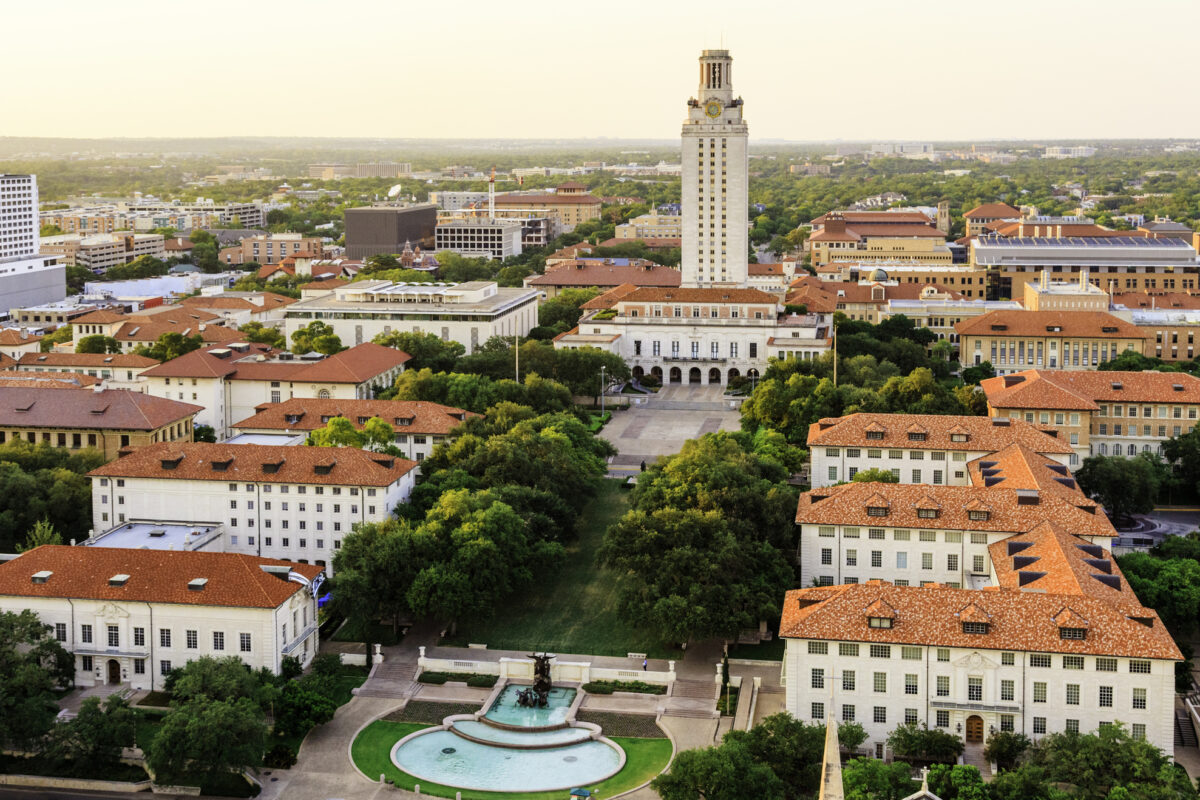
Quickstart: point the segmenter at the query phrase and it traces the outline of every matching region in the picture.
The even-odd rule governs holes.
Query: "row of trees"
[[[35,445],[15,438],[0,448],[0,552],[13,552],[17,544],[41,522],[70,538],[84,538],[91,525],[91,485],[85,474],[104,463],[104,456],[97,450],[72,451],[43,444]]]
[[[687,442],[679,454],[659,461],[641,475],[633,492],[631,509],[606,532],[598,557],[599,562],[622,573],[619,610],[628,624],[655,631],[663,640],[679,642],[716,637],[735,637],[739,631],[779,617],[781,597],[796,581],[790,557],[795,548],[792,520],[798,495],[786,481],[805,459],[805,452],[788,445],[780,434],[764,429],[754,434],[718,432]]]
[[[561,557],[564,543],[573,538],[577,517],[607,471],[606,458],[614,452],[608,443],[593,436],[581,421],[568,413],[542,413],[512,402],[501,402],[460,426],[455,441],[439,445],[423,463],[423,477],[408,503],[398,509],[403,518],[362,525],[344,539],[334,561],[333,603],[335,610],[353,619],[390,619],[395,627],[402,617],[432,617],[453,623],[463,618],[488,619],[505,599],[524,589]],[[426,381],[437,377],[427,370]]]

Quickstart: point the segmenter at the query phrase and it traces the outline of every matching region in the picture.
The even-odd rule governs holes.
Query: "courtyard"
[[[642,404],[630,406],[627,410],[615,412],[612,419],[601,432],[601,436],[617,447],[618,454],[610,463],[610,474],[617,476],[633,475],[639,472],[643,460],[649,465],[661,456],[674,454],[680,451],[686,441],[720,430],[733,431],[740,429],[740,401],[724,399],[725,386],[717,385],[666,385],[655,394],[635,397]]]

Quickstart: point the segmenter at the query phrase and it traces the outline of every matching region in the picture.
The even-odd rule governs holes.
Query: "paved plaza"
[[[716,385],[670,385],[662,388],[657,394],[644,396],[640,405],[631,405],[628,410],[614,412],[612,419],[600,434],[617,448],[618,454],[611,463],[610,472],[616,475],[631,475],[639,472],[641,462],[653,463],[658,457],[678,453],[686,441],[720,430],[738,430],[740,426],[739,401],[723,399],[724,386]]]

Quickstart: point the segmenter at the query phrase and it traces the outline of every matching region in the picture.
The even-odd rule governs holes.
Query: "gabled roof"
[[[260,361],[257,357],[274,355],[274,350],[264,345],[238,343],[237,350],[229,353],[227,348],[209,348],[191,352],[146,371],[147,377],[221,377],[233,380],[261,380],[359,384],[367,382],[400,366],[412,357],[395,349],[368,342],[316,361]]]
[[[354,448],[333,448],[298,446],[284,448],[272,445],[191,443],[171,442],[145,446],[88,473],[90,477],[152,478],[175,480],[189,480],[370,486],[389,486],[416,467],[416,462]]]
[[[347,418],[358,430],[363,426],[362,418],[378,417],[402,431],[421,434],[445,435],[467,418],[481,415],[461,409],[425,401],[405,401],[362,399],[326,399],[294,398],[280,403],[270,403],[259,406],[255,415],[234,424],[233,428],[309,431],[324,427],[326,419],[339,416]]]
[[[528,286],[543,286],[608,287],[629,283],[639,286],[668,287],[679,287],[682,273],[677,269],[647,262],[639,265],[619,265],[596,263],[590,260],[573,260],[553,266],[543,274],[528,279]]]
[[[824,418],[810,426],[806,442],[807,446],[892,448],[976,452],[995,452],[1020,442],[1035,453],[1069,455],[1074,452],[1069,443],[1022,420],[992,419],[986,417],[871,413],[856,413],[841,417]],[[883,433],[883,439],[867,439],[866,432]],[[909,433],[925,436],[924,440],[911,440]],[[954,441],[954,436],[966,436],[966,441]]]
[[[322,572],[322,567],[232,553],[43,545],[0,565],[0,596],[61,598],[273,609],[283,604],[296,593],[305,589],[304,584],[286,579],[288,572],[295,572],[310,581]],[[129,576],[122,585],[111,585],[110,578],[119,575]],[[202,590],[189,589],[189,582],[205,579]],[[34,583],[33,575],[45,572],[50,573],[44,582]],[[275,568],[274,573],[263,570],[263,566]]]
[[[90,354],[55,352],[48,353],[23,353],[16,363],[19,367],[48,367],[52,366],[63,367],[94,368],[146,368],[159,364],[158,360],[132,353],[110,354]]]
[[[1035,337],[1053,336],[1062,338],[1079,337],[1097,337],[1131,339],[1142,339],[1146,336],[1138,327],[1106,312],[1090,311],[995,310],[957,323],[954,330],[960,335],[986,335],[1006,337],[1020,336]]]
[[[370,342],[365,342],[308,365],[293,376],[290,380],[336,383],[364,383],[400,366],[412,358],[407,353]]]
[[[1064,595],[1090,596],[1121,607],[1140,607],[1140,603],[1110,551],[1069,532],[1058,520],[1043,522],[1029,531],[992,544],[989,551],[998,586]],[[1066,627],[1087,627],[1081,624]]]
[[[58,390],[0,385],[0,427],[90,429],[141,431],[154,431],[166,425],[188,419],[204,409],[200,406],[132,391],[111,389],[95,392],[65,392]]]
[[[986,219],[1016,217],[1020,217],[1020,211],[1005,203],[998,202],[996,203],[988,203],[982,204],[968,211],[963,214],[964,218],[971,219],[981,218]]]
[[[43,338],[39,335],[29,334],[23,330],[19,330],[8,328],[0,329],[0,346],[13,346],[35,344],[39,342]],[[72,321],[78,323],[79,319]]]
[[[1164,372],[1027,370],[1013,374],[984,380],[980,383],[992,408],[1037,409],[1097,410],[1100,402],[1200,404],[1200,379],[1186,373]]]
[[[955,615],[960,623],[978,623],[989,624],[991,620],[991,615],[983,608],[981,604],[975,601],[972,601],[958,611]]]
[[[128,315],[102,309],[93,311],[71,320],[71,324],[109,324],[129,319]]]

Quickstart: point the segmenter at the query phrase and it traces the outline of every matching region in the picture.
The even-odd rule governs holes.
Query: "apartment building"
[[[14,174],[0,173],[0,299],[3,309],[57,302],[66,297],[65,265],[52,255],[44,255],[39,250],[38,195],[36,176],[28,174]]]
[[[138,392],[145,392],[146,384],[143,372],[161,363],[155,359],[130,353],[112,354],[88,354],[68,352],[55,352],[45,353],[36,352],[22,354],[11,368],[19,373],[51,373],[84,375],[100,379],[108,389],[123,389]]]
[[[1161,453],[1165,439],[1186,434],[1194,428],[1200,415],[1200,379],[1184,373],[1097,371],[1026,370],[982,381],[981,386],[987,397],[991,417],[1020,419],[1043,426],[1053,426],[1075,449],[1080,458],[1090,455],[1135,455],[1141,452]]]
[[[899,483],[963,486],[970,484],[967,463],[1017,444],[1064,465],[1070,463],[1076,453],[1065,440],[1059,438],[1057,429],[1044,430],[1019,419],[931,415],[858,413],[842,417],[822,419],[810,426],[806,443],[811,455],[811,485],[816,488],[852,480],[859,471],[880,469],[890,472]]]
[[[318,258],[323,252],[323,244],[320,237],[306,237],[299,233],[277,233],[249,237],[244,239],[237,245],[220,249],[219,258],[222,264],[241,264],[249,262],[256,262],[263,265],[272,265],[277,264],[286,258],[308,253]]]
[[[993,235],[981,235],[970,242],[970,264],[989,270],[992,295],[995,299],[1024,297],[1024,285],[1036,281],[1046,273],[1050,279],[1069,283],[1078,282],[1085,272],[1088,281],[1107,293],[1138,291],[1159,292],[1196,291],[1199,268],[1192,243],[1175,239],[1140,236],[1040,237],[1008,237]]]
[[[76,687],[125,684],[136,690],[163,690],[168,673],[197,658],[237,656],[252,670],[267,669],[278,674],[285,656],[295,656],[306,666],[318,649],[316,590],[321,580],[322,568],[231,553],[45,545],[0,564],[0,612],[33,611],[74,659]]]
[[[152,395],[196,403],[202,406],[195,423],[213,427],[219,439],[231,435],[233,423],[252,416],[263,403],[277,403],[295,398],[342,399],[371,398],[378,389],[389,387],[395,382],[409,356],[399,351],[368,342],[327,357],[296,356],[290,353],[279,353],[264,345],[235,342],[226,345],[200,349],[143,371],[145,391]]]
[[[964,364],[980,364],[987,360],[1000,375],[1035,367],[1068,370],[1091,370],[1127,351],[1144,353],[1146,343],[1142,329],[1108,313],[1087,311],[995,311],[954,325],[960,344],[960,361]]]
[[[295,433],[308,434],[325,426],[335,417],[344,417],[359,431],[371,419],[377,417],[392,425],[395,432],[393,442],[407,459],[420,463],[438,445],[452,438],[455,428],[469,417],[480,416],[472,412],[431,402],[364,399],[330,399],[296,398],[287,401],[262,405],[254,415],[235,423],[232,427],[237,434],[280,434]]]
[[[41,238],[41,249],[43,253],[55,255],[63,265],[80,266],[101,274],[111,267],[127,264],[143,256],[164,259],[166,255],[163,236],[159,234],[126,233],[122,234],[102,234],[82,236],[78,234],[65,234]]]
[[[500,260],[522,254],[522,222],[514,219],[507,219],[479,217],[438,221],[435,230],[435,250],[440,251],[446,250],[470,257]]]
[[[386,521],[396,506],[409,498],[416,474],[417,462],[353,448],[289,447],[251,444],[166,443],[142,447],[87,474],[92,481],[93,527],[102,532],[135,520],[170,521],[191,524],[217,523],[225,527],[225,552],[283,559],[328,568],[345,535],[358,523]]]
[[[263,204],[259,202],[231,202],[217,203],[208,199],[201,198],[195,202],[161,202],[141,201],[127,205],[127,210],[136,214],[169,215],[203,215],[215,218],[217,224],[224,228],[247,229],[259,229],[264,227],[266,215]]]
[[[368,342],[378,335],[398,330],[432,333],[443,339],[460,342],[471,355],[492,336],[525,336],[537,323],[537,305],[539,292],[533,289],[500,287],[493,281],[476,281],[457,284],[445,283],[396,283],[388,281],[365,280],[351,283],[324,294],[292,304],[284,310],[286,332],[289,336],[315,319],[330,325],[345,344]]]

